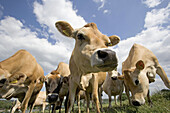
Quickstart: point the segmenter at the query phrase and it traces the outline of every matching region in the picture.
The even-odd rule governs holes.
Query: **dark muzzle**
[[[48,94],[46,101],[46,102],[51,103],[52,103],[56,102],[58,98],[58,94],[56,93],[50,93],[52,94]]]

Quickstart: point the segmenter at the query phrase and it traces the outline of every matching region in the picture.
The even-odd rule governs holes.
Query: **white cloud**
[[[103,13],[106,14],[110,14],[112,12],[109,10],[104,10]]]
[[[168,76],[169,80],[170,78],[170,62],[169,58],[170,54],[170,32],[170,22],[169,17],[170,13],[169,9],[170,3],[166,8],[158,9],[157,10],[153,9],[152,11],[147,13],[145,20],[145,25],[144,25],[146,29],[137,34],[136,36],[128,38],[125,40],[120,41],[117,48],[115,49],[118,55],[119,60],[119,64],[118,69],[121,73],[121,69],[122,63],[127,57],[129,53],[130,49],[134,43],[140,44],[146,47],[152,51],[157,57],[159,62],[165,71]],[[159,85],[159,81],[156,81],[155,84]],[[152,86],[151,84],[152,90],[157,86]],[[147,20],[152,17],[152,21]],[[156,18],[160,18],[160,22],[158,19]]]
[[[56,68],[59,62],[62,61],[68,63],[68,59],[70,58],[71,52],[72,51],[68,51],[66,47],[61,43],[56,43],[58,44],[53,45],[46,40],[48,39],[41,39],[37,37],[37,33],[35,32],[30,32],[32,31],[28,28],[24,27],[23,23],[20,21],[12,17],[9,17],[9,16],[4,19],[0,21],[0,57],[1,55],[0,60],[1,61],[9,57],[19,50],[22,49],[24,49],[28,51],[35,57],[38,62],[43,68],[46,73],[51,71]]]
[[[104,7],[106,0],[92,0],[96,3],[100,3],[101,4],[98,8],[98,10],[99,10]]]
[[[97,16],[94,14],[91,16],[94,18]]]
[[[145,28],[157,26],[161,26],[163,24],[168,23],[169,20],[170,22],[170,12],[169,14],[170,10],[170,3],[166,8],[158,9],[153,9],[151,12],[147,12],[145,20],[145,25],[144,26]]]
[[[84,19],[80,16],[76,14],[77,10],[73,9],[73,3],[68,0],[43,0],[42,3],[42,4],[36,1],[34,3],[34,12],[37,18],[37,21],[42,25],[44,25],[48,27],[48,32],[54,34],[54,35],[50,37],[55,39],[68,46],[66,48],[71,50],[73,48],[74,40],[68,38],[61,35],[61,33],[59,33],[55,26],[55,22],[62,20],[69,22],[73,27],[74,28],[78,28],[84,26],[86,23]]]
[[[61,20],[63,20],[69,22],[74,28],[78,28],[84,26],[86,23],[84,19],[76,14],[77,10],[73,9],[72,4],[73,3],[67,0],[42,0],[42,4],[36,1],[35,1],[33,6],[35,15],[36,15],[37,19],[37,21],[41,24],[42,30],[33,26],[25,27],[24,22],[25,21],[21,21],[9,16],[4,18],[5,19],[0,20],[0,57],[1,55],[0,61],[1,61],[7,58],[12,55],[17,51],[21,49],[24,49],[30,52],[36,58],[38,62],[43,68],[46,73],[47,73],[51,71],[56,68],[59,62],[64,62],[68,63],[71,55],[72,50],[74,46],[74,39],[72,39],[62,36],[55,27],[55,22]],[[56,42],[54,45],[47,41],[48,37],[52,38],[56,40]],[[45,38],[43,38],[37,37],[40,35]],[[48,28],[48,34],[46,31]]]
[[[103,12],[104,14],[108,13],[108,10],[104,10]]]
[[[142,0],[142,3],[146,5],[150,8],[152,8],[158,6],[160,4],[162,4],[160,3],[164,0]]]

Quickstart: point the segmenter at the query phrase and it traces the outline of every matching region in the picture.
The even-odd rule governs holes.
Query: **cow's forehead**
[[[79,29],[77,29],[77,34],[80,34],[87,35],[93,32],[91,31],[94,30],[90,27],[83,27]]]
[[[96,36],[97,38],[101,39],[105,42],[110,43],[111,42],[109,38],[107,38],[109,37],[105,35],[100,32],[97,28],[87,27],[82,27],[82,28],[75,30],[77,34],[82,34],[86,36]],[[90,38],[91,37],[89,37],[89,38]]]

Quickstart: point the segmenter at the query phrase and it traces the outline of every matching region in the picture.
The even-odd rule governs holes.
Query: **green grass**
[[[144,105],[137,107],[131,106],[127,103],[129,103],[126,96],[125,95],[124,93],[123,97],[123,104],[120,108],[119,100],[117,103],[119,105],[115,105],[113,100],[112,103],[112,108],[110,109],[108,109],[108,99],[103,99],[103,109],[104,109],[103,113],[170,113],[170,90],[164,90],[160,91],[156,93],[151,96],[151,99],[153,103],[153,105],[151,108],[148,104],[147,99],[145,105]],[[5,109],[3,110],[8,109],[13,105],[11,104],[10,103],[6,101],[7,103],[9,103],[4,105],[5,100],[4,102],[0,101],[0,109],[5,108]],[[86,113],[86,108],[85,106],[87,105],[83,105],[83,102],[81,105],[81,113]],[[76,104],[75,103],[74,112],[75,113],[79,112],[78,111],[78,108]],[[93,109],[92,108],[91,104],[90,107],[90,113],[95,113],[97,112]],[[62,110],[62,113],[64,113],[64,107]],[[48,113],[48,110],[46,110],[45,113]],[[32,112],[34,113],[38,113],[38,111],[36,112]],[[58,113],[58,111],[56,112]],[[5,106],[6,105],[8,106]]]

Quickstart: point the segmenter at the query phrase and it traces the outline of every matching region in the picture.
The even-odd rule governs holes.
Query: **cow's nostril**
[[[139,80],[135,80],[135,84],[138,85],[139,84]]]
[[[117,80],[117,77],[111,77],[112,80]]]
[[[132,104],[135,106],[141,106],[141,104],[137,101],[132,101]]]
[[[108,55],[108,53],[104,51],[100,50],[97,51],[98,57],[102,59],[107,57]]]

